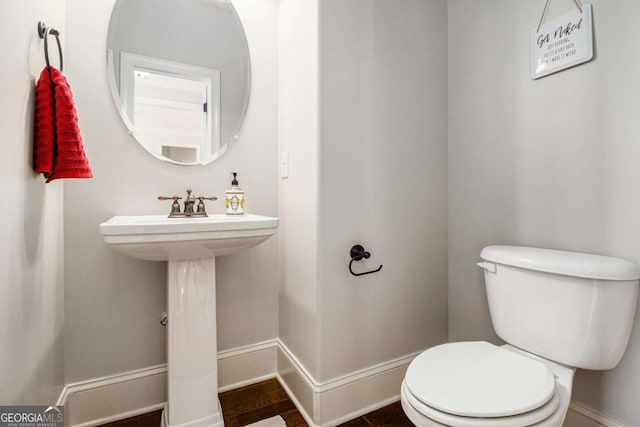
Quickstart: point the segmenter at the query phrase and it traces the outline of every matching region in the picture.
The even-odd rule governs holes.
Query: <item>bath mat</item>
[[[275,416],[270,418],[268,418],[248,425],[245,427],[286,427],[286,424],[281,416]]]

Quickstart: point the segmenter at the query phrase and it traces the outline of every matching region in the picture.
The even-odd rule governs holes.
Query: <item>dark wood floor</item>
[[[219,395],[224,417],[225,427],[239,427],[278,415],[282,416],[288,427],[308,426],[302,416],[277,380],[273,379],[256,384],[225,392]],[[341,427],[367,427],[376,426],[399,427],[414,425],[406,417],[399,402],[365,415],[341,425]],[[103,425],[103,427],[159,427],[162,411],[156,411],[150,413]]]
[[[402,410],[400,402],[395,403],[372,412],[341,425],[340,427],[369,427],[373,426],[398,427],[412,427],[414,426],[406,416],[403,410]]]
[[[308,426],[285,391],[276,379],[274,379],[219,394],[219,398],[224,417],[225,427],[239,427],[278,415],[282,416],[288,426]]]

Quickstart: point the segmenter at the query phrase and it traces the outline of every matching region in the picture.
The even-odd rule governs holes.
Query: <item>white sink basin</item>
[[[214,214],[204,218],[169,218],[164,215],[116,216],[101,224],[99,230],[105,242],[121,253],[140,259],[158,261],[171,261],[206,258],[232,254],[259,244],[274,234],[278,225],[278,218],[269,217],[250,214],[241,216],[230,216],[222,214]]]

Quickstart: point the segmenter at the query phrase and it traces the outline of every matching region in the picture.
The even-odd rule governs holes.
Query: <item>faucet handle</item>
[[[157,196],[158,200],[173,200],[173,202],[171,208],[170,216],[175,214],[179,214],[180,212],[180,206],[178,200],[182,199],[182,197],[178,196],[169,196],[171,197],[165,196]]]
[[[209,200],[214,201],[218,198],[214,196],[210,197],[199,196],[195,198],[199,200],[199,202],[197,208],[197,213],[207,215],[205,207],[204,200]]]

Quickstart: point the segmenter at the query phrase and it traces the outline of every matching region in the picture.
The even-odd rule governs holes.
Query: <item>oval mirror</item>
[[[241,22],[230,0],[116,0],[110,21],[107,42],[108,76],[114,100],[124,122],[133,136],[149,153],[162,160],[181,165],[204,165],[216,159],[225,152],[230,142],[235,139],[244,119],[250,94],[250,59],[247,41]]]

